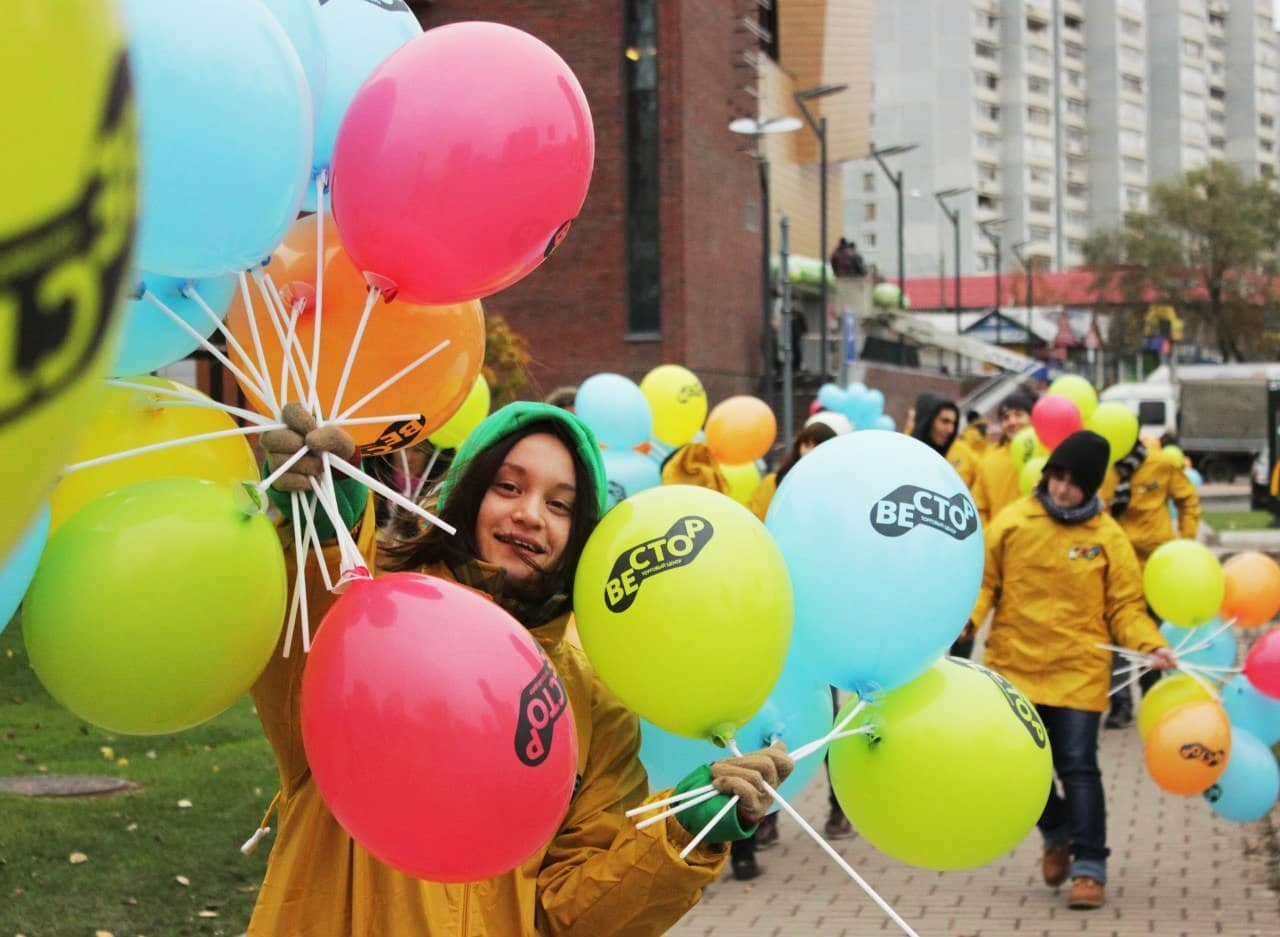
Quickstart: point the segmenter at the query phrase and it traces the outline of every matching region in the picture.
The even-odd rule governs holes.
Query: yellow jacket
[[[679,449],[667,459],[661,471],[661,480],[664,485],[682,484],[708,488],[727,495],[730,493],[730,485],[714,456],[705,444],[697,443],[689,443]]]
[[[946,460],[954,467],[966,485],[972,491],[975,486],[981,455],[964,437],[955,440],[947,451]]]
[[[773,498],[777,490],[777,472],[770,472],[757,485],[746,505],[760,521],[764,521]]]
[[[1130,540],[1139,560],[1143,566],[1156,547],[1175,538],[1168,501],[1173,499],[1178,511],[1178,537],[1192,538],[1196,536],[1201,510],[1198,492],[1182,470],[1149,452],[1147,457],[1134,473],[1131,482],[1131,496],[1128,508],[1116,519]],[[1119,480],[1114,466],[1109,469],[1099,492],[1108,507],[1112,503]]]
[[[1019,485],[1019,471],[1012,461],[1009,443],[1001,441],[1000,445],[989,447],[977,465],[972,491],[975,504],[984,527],[990,523],[1004,507],[1022,496]]]
[[[964,441],[969,448],[979,459],[988,450],[989,444],[986,423],[970,423],[960,435],[959,440]]]
[[[276,839],[248,932],[249,937],[645,937],[664,933],[700,899],[701,889],[719,875],[729,854],[727,845],[700,844],[685,861],[678,854],[691,838],[674,817],[640,832],[624,812],[646,799],[647,777],[638,759],[639,721],[602,684],[582,651],[564,640],[568,613],[532,630],[563,682],[575,719],[579,744],[578,785],[560,830],[542,850],[517,869],[487,881],[468,884],[441,884],[416,879],[382,864],[351,839],[330,813],[313,781],[301,739],[300,688],[306,658],[296,641],[289,659],[277,652],[253,689],[254,702],[277,759],[281,785]],[[308,600],[312,623],[318,622],[334,601],[314,568],[308,578]],[[374,527],[371,498],[359,544],[372,569]],[[445,566],[429,569],[431,575],[453,578]],[[337,548],[327,550],[331,569],[338,568]],[[519,809],[518,804],[494,805],[494,810]],[[292,539],[290,527],[281,536]]]
[[[1033,703],[1099,712],[1107,709],[1112,652],[1095,646],[1099,642],[1118,644],[1144,652],[1167,646],[1147,613],[1138,563],[1123,530],[1105,511],[1080,524],[1066,525],[1051,518],[1033,494],[1007,507],[985,531],[986,559],[982,586],[970,620],[980,624],[993,606],[995,612],[986,644],[984,663],[1012,681]]]

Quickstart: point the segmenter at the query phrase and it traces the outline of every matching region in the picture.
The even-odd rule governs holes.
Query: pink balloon
[[[1245,677],[1259,692],[1274,699],[1280,699],[1280,629],[1273,628],[1261,636],[1254,644],[1247,655],[1243,669]]]
[[[542,263],[563,239],[585,198],[594,162],[594,128],[585,95],[570,68],[548,45],[520,30],[494,23],[468,22],[431,29],[394,52],[369,77],[351,103],[339,131],[333,158],[332,208],[343,245],[373,285],[417,303],[443,305],[484,297],[512,285]]]
[[[303,738],[313,775],[329,809],[356,841],[383,862],[416,877],[445,882],[481,881],[515,868],[551,840],[566,812],[575,782],[578,746],[573,717],[563,686],[535,640],[512,617],[486,597],[450,582],[413,573],[397,573],[352,583],[324,619],[304,673],[301,706]]]
[[[1053,394],[1040,397],[1032,408],[1031,421],[1036,434],[1045,447],[1051,450],[1073,433],[1084,428],[1083,421],[1077,404],[1066,396]]]

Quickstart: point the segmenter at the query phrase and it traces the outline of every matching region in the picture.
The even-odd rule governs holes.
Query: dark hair
[[[801,447],[807,444],[814,447],[826,441],[836,437],[837,433],[829,424],[819,421],[806,426],[796,435],[790,448],[777,473],[776,484],[780,486],[784,479],[801,457]]]
[[[591,476],[577,448],[577,443],[563,423],[553,420],[539,420],[522,427],[475,454],[462,467],[444,505],[434,512],[440,519],[457,529],[453,537],[433,526],[413,538],[385,547],[386,568],[391,571],[412,570],[428,564],[444,561],[447,556],[461,553],[479,559],[476,526],[479,509],[497,473],[516,444],[531,435],[550,434],[564,445],[573,460],[576,490],[571,514],[569,535],[562,555],[553,567],[542,571],[539,586],[532,591],[547,597],[571,587],[581,553],[598,519],[598,498]]]

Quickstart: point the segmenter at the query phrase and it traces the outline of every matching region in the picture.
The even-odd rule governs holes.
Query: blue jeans
[[[1072,857],[1070,872],[1072,878],[1084,876],[1106,883],[1106,860],[1109,854],[1106,844],[1106,812],[1103,786],[1097,760],[1097,747],[1100,713],[1039,704],[1037,709],[1047,729],[1055,772],[1062,785],[1065,796],[1059,796],[1055,787],[1051,787],[1045,808],[1037,824],[1047,846],[1070,846]]]

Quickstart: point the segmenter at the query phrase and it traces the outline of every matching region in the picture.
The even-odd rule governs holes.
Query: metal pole
[[[791,331],[790,327],[791,309],[791,289],[788,266],[789,246],[789,218],[784,215],[780,222],[781,233],[780,240],[780,265],[779,274],[782,291],[782,322],[779,332],[782,351],[782,396],[783,437],[788,446],[793,436],[793,393]]]
[[[1033,275],[1034,271],[1032,267],[1024,264],[1024,268],[1027,278],[1027,287],[1026,294],[1027,310],[1026,323],[1027,341],[1026,352],[1028,356],[1031,356],[1032,339],[1033,279]]]
[[[763,315],[762,350],[764,357],[764,395],[766,399],[773,392],[775,359],[772,332],[772,311],[773,307],[770,271],[770,229],[771,225],[770,208],[769,165],[767,159],[761,158],[759,164],[762,204],[761,224],[762,238],[762,311]]]
[[[820,372],[823,382],[828,378],[828,301],[827,256],[828,201],[827,180],[828,163],[826,135],[827,121],[825,116],[820,119],[818,133],[820,148],[820,265]]]
[[[1002,342],[1001,321],[1001,238],[997,235],[993,235],[992,240],[995,247],[995,310],[996,332],[996,344],[1000,346]]]
[[[903,173],[901,169],[893,178],[896,191],[897,207],[897,237],[898,281],[899,289],[898,306],[900,310],[905,308],[904,240],[904,222],[903,213],[904,209],[903,192]]]
[[[960,212],[958,208],[953,213],[949,213],[953,226],[955,257],[955,269],[954,273],[955,281],[955,317],[957,338],[961,335],[962,330],[961,325],[962,306],[961,297],[961,251]],[[956,359],[957,375],[961,370],[961,355],[957,350]]]

